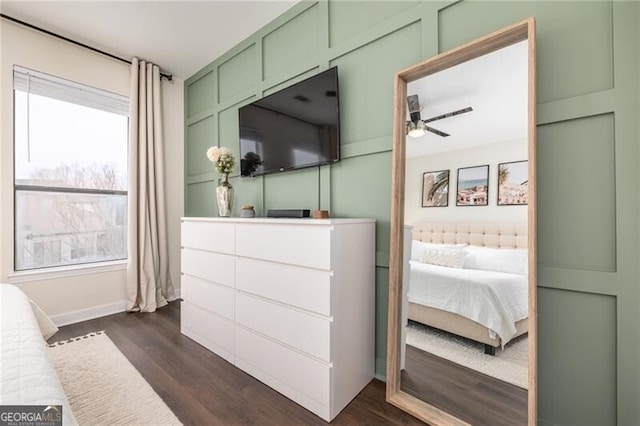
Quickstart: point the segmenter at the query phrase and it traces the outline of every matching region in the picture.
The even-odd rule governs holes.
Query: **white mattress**
[[[481,324],[496,333],[490,337],[501,337],[503,347],[516,333],[515,323],[528,317],[528,293],[527,276],[472,269],[452,268],[410,261],[410,269],[408,301],[458,314]]]
[[[0,405],[63,405],[63,425],[73,425],[77,424],[58,378],[53,364],[49,357],[47,346],[40,329],[28,299],[23,292],[13,285],[5,284],[0,284]]]

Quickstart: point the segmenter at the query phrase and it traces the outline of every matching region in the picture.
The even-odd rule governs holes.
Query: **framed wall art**
[[[498,166],[498,190],[497,205],[528,205],[528,160],[514,162],[500,163]]]
[[[488,206],[489,165],[484,165],[473,167],[459,168],[457,175],[457,183],[456,206]]]
[[[422,207],[444,207],[448,206],[449,190],[449,170],[423,172],[422,201]]]

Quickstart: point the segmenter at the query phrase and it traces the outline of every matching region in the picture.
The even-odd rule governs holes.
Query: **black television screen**
[[[338,76],[337,66],[327,70],[247,105],[239,108],[239,127],[241,176],[253,176],[327,164],[338,161],[340,157]]]

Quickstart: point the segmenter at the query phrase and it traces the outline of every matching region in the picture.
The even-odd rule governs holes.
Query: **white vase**
[[[218,212],[220,217],[230,217],[232,209],[234,195],[234,191],[232,186],[228,180],[228,174],[222,174],[219,184],[216,189],[216,197],[218,208]]]

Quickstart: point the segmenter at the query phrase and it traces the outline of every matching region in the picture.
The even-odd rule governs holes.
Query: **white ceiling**
[[[127,59],[135,56],[158,64],[164,72],[172,73],[182,79],[190,76],[294,5],[299,0],[170,1],[12,1],[0,0],[0,11],[4,14],[29,23]]]
[[[406,137],[406,157],[417,157],[445,151],[462,149],[472,146],[527,138],[527,42],[524,41],[407,84],[407,95],[418,94],[422,106],[421,119],[425,119],[471,106],[473,111],[456,116],[428,123],[430,127],[452,134],[448,137],[442,137],[428,132],[421,138]]]

